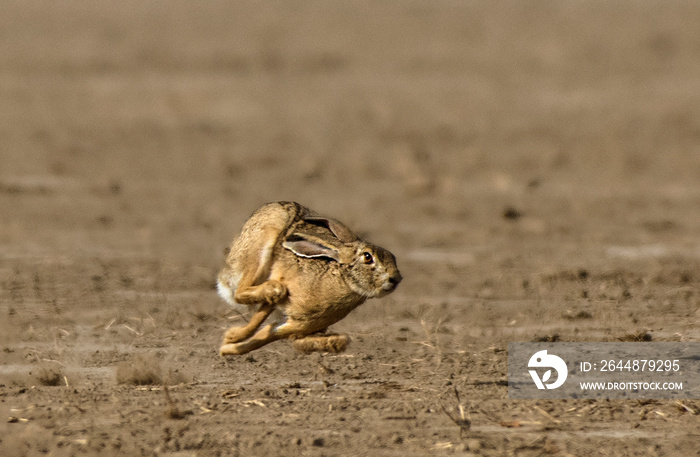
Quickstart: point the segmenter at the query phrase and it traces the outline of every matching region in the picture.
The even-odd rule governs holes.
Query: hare
[[[345,334],[325,334],[327,328],[343,318],[369,298],[385,296],[395,290],[402,278],[397,267],[394,255],[382,248],[362,241],[344,225],[336,220],[319,216],[296,202],[276,202],[266,204],[253,213],[243,227],[240,235],[233,241],[224,266],[218,276],[218,292],[229,304],[255,307],[255,312],[248,323],[241,327],[232,327],[226,331],[220,351],[221,355],[242,355],[279,339],[292,339],[294,348],[303,352],[321,351],[330,352],[341,352],[346,349],[349,339]],[[259,328],[272,313],[281,311],[282,321]]]

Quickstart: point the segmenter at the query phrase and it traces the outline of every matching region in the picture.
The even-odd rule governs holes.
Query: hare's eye
[[[372,264],[374,261],[374,259],[372,255],[368,252],[364,252],[363,257],[364,255],[364,262],[367,264]]]

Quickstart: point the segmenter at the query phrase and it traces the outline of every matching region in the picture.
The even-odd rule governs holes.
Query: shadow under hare
[[[295,348],[303,352],[321,351],[330,352],[343,352],[349,341],[347,334],[326,334],[326,329],[343,318],[369,298],[380,297],[392,292],[402,279],[393,254],[382,248],[362,241],[348,228],[336,220],[320,216],[296,202],[276,202],[263,205],[247,220],[240,234],[232,243],[224,267],[218,276],[218,293],[232,305],[247,305],[256,309],[247,325],[226,330],[220,351],[220,355],[237,355],[244,354],[280,339],[291,339]],[[282,312],[281,322],[271,323],[259,328],[275,310]]]

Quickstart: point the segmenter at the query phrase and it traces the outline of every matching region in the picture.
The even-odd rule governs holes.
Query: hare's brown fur
[[[319,216],[295,202],[277,202],[264,205],[253,214],[244,226],[239,237],[234,240],[224,266],[218,277],[219,293],[231,303],[258,307],[246,326],[230,328],[225,334],[220,351],[222,355],[244,354],[276,340],[288,338],[293,339],[296,348],[304,352],[317,351],[340,352],[346,349],[348,337],[344,335],[325,334],[327,327],[340,320],[370,297],[381,296],[393,291],[401,279],[394,257],[389,251],[362,241],[340,222]],[[259,327],[276,309],[282,311],[284,322]]]

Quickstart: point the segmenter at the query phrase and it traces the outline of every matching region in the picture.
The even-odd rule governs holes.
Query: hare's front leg
[[[220,355],[240,355],[245,354],[277,340],[289,338],[294,336],[307,334],[308,330],[305,324],[292,320],[288,320],[280,324],[269,324],[259,330],[255,335],[244,341],[231,344],[225,344],[220,347]]]
[[[245,326],[229,328],[226,332],[223,339],[223,344],[237,343],[246,339],[253,335],[258,328],[264,321],[275,309],[275,305],[263,304],[255,314],[251,318],[249,322]]]
[[[344,334],[334,334],[326,335],[317,333],[309,335],[308,333],[309,329],[305,323],[289,320],[283,324],[274,325],[270,324],[262,328],[252,337],[244,341],[232,344],[225,344],[220,347],[220,355],[242,355],[275,341],[288,338],[294,338],[293,345],[296,349],[302,352],[328,352],[337,353],[342,352],[346,349],[349,342],[349,337]]]
[[[345,334],[319,334],[321,335],[313,334],[293,340],[293,347],[297,350],[304,353],[317,352],[324,352],[339,353],[345,351],[349,342],[349,337]]]
[[[288,293],[285,285],[278,281],[274,280],[269,280],[257,285],[251,285],[254,281],[254,276],[250,275],[246,275],[242,279],[235,291],[233,298],[236,303],[253,306],[260,304],[258,311],[254,314],[246,325],[241,327],[233,327],[227,330],[224,336],[223,344],[236,343],[250,337],[274,310],[277,304],[285,299]]]

